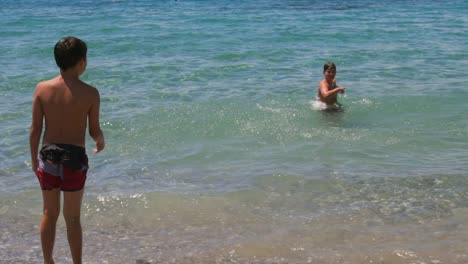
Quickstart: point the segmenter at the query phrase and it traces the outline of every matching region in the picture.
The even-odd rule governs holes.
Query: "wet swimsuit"
[[[78,191],[84,188],[88,167],[88,158],[85,149],[79,146],[67,144],[49,144],[43,146],[39,154],[39,166],[37,172],[38,179],[43,190],[49,190],[59,188],[63,191]]]

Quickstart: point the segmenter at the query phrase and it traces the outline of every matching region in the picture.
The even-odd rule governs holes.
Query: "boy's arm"
[[[324,98],[331,96],[337,93],[342,92],[344,93],[345,89],[344,87],[335,87],[334,89],[330,90],[328,90],[328,86],[325,82],[321,82],[319,85],[319,88],[320,92]]]
[[[38,159],[37,159],[40,140],[41,132],[42,134],[43,122],[44,113],[39,97],[39,85],[37,85],[34,94],[32,106],[32,121],[30,129],[30,147],[32,166],[32,170],[36,173],[38,166]]]
[[[94,149],[94,153],[97,153],[104,149],[105,145],[105,142],[103,133],[100,127],[99,119],[100,103],[100,98],[99,93],[96,89],[96,94],[94,97],[93,103],[91,107],[88,115],[89,121],[89,133],[90,135],[96,143],[96,148]]]

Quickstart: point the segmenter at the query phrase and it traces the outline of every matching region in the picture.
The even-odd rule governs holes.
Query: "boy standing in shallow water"
[[[32,122],[30,130],[30,146],[33,172],[37,175],[42,190],[43,200],[43,214],[40,229],[44,263],[54,263],[52,254],[55,240],[56,224],[60,211],[61,190],[64,191],[64,197],[63,214],[66,222],[67,236],[74,264],[82,263],[82,232],[80,220],[81,205],[88,166],[88,161],[85,149],[85,136],[87,124],[89,127],[89,134],[97,144],[94,153],[100,152],[105,146],[104,137],[99,124],[100,97],[97,89],[81,81],[78,77],[85,71],[87,64],[86,56],[88,48],[83,41],[74,37],[66,37],[57,42],[54,49],[55,60],[60,70],[60,75],[50,80],[39,83],[35,89],[32,106]],[[44,120],[45,126],[41,149],[39,152],[39,146]]]
[[[336,106],[340,107],[341,105],[338,103],[337,98],[338,93],[345,93],[345,87],[337,86],[335,78],[336,74],[336,65],[332,62],[328,62],[324,64],[323,75],[324,73],[324,79],[319,83],[318,88],[318,99],[329,107],[336,107]]]

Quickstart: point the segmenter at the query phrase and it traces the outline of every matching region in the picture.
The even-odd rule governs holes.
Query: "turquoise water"
[[[102,96],[101,120],[107,143],[106,151],[98,155],[90,155],[91,165],[83,207],[86,262],[91,263],[207,263],[373,263],[467,263],[468,225],[468,120],[465,113],[468,96],[466,51],[468,47],[466,1],[319,1],[99,1],[24,1],[20,3],[1,0],[0,15],[0,184],[0,225],[3,231],[0,256],[7,263],[26,262],[41,263],[38,229],[42,203],[37,181],[30,168],[28,137],[32,92],[37,82],[54,77],[57,73],[52,52],[54,42],[66,35],[76,35],[88,43],[88,68],[82,79],[98,88]],[[347,88],[347,94],[339,99],[346,109],[341,113],[324,113],[313,109],[317,85],[322,77],[322,64],[330,60],[338,64],[337,82]],[[56,244],[57,262],[67,262],[70,258],[61,221]]]

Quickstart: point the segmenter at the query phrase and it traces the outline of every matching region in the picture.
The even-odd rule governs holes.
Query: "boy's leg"
[[[43,198],[43,213],[41,225],[40,229],[41,233],[41,241],[44,259],[44,263],[49,264],[53,264],[53,251],[55,238],[56,228],[56,224],[60,211],[60,189],[54,189],[50,190],[42,190]]]
[[[67,230],[67,235],[70,248],[74,264],[82,264],[82,232],[80,218],[81,206],[84,188],[82,190],[73,192],[64,192],[64,201],[63,212],[66,224]]]

